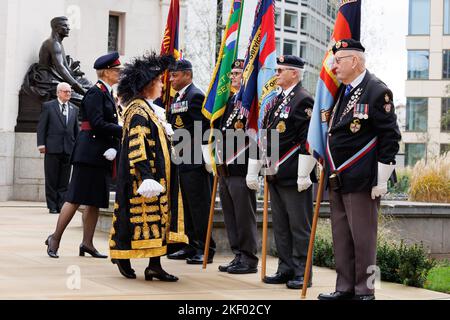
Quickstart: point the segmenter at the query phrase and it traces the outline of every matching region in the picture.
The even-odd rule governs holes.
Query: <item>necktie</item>
[[[61,110],[63,115],[65,119],[66,125],[67,123],[67,118],[66,105],[64,102],[61,106]]]
[[[344,96],[347,96],[353,88],[349,83],[347,86],[346,84],[346,87],[345,91]]]

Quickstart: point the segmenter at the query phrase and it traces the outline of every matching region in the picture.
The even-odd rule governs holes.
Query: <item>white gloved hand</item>
[[[252,190],[258,191],[259,187],[259,183],[258,178],[259,172],[262,166],[262,161],[254,159],[249,158],[248,167],[248,171],[246,177],[246,183],[248,188]]]
[[[298,178],[297,180],[298,192],[301,192],[309,188],[312,184],[312,182],[310,178],[310,174],[314,167],[316,163],[316,159],[310,155],[299,154],[298,165]]]
[[[164,187],[159,183],[156,181],[152,179],[145,179],[141,184],[137,190],[137,192],[146,198],[149,198],[157,196],[162,192],[164,191]]]
[[[107,160],[112,161],[114,160],[117,154],[117,152],[114,148],[110,148],[106,150],[103,155]]]
[[[209,149],[210,145],[202,145],[201,148],[202,148],[202,152],[203,158],[205,162],[205,169],[210,173],[214,172],[213,171],[211,161],[211,155]]]
[[[378,162],[378,168],[377,185],[373,187],[371,193],[371,197],[373,200],[377,197],[381,197],[387,193],[387,182],[393,171],[395,167],[395,165],[389,165]]]

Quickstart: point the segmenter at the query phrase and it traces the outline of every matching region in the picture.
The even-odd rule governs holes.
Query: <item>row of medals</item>
[[[285,107],[290,100],[294,95],[294,91],[291,91],[289,95],[283,99],[282,103],[280,104],[274,114],[274,118],[287,119],[289,115],[290,108]],[[278,132],[283,133],[286,129],[286,125],[284,121],[279,121],[276,128]]]
[[[243,129],[244,127],[243,120],[242,122],[243,117],[242,113],[239,113],[239,108],[237,107],[235,107],[233,111],[227,120],[224,127],[222,127],[222,131],[224,131],[231,126],[235,117],[237,116],[237,120],[234,125],[234,127],[236,130]]]
[[[362,88],[358,88],[354,93],[351,98],[343,112],[340,118],[340,120],[348,113],[349,113],[351,109],[355,108],[358,101],[362,93]],[[354,116],[360,119],[367,119],[368,117],[368,115],[363,112],[356,112],[355,111]]]

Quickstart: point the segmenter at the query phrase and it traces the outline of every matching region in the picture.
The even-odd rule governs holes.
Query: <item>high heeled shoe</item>
[[[87,253],[91,255],[92,257],[97,258],[108,258],[108,256],[106,255],[104,255],[98,252],[96,249],[92,250],[82,244],[81,244],[79,248],[79,256],[85,256],[85,253]]]
[[[158,269],[160,270],[156,271],[154,270],[149,267],[147,267],[144,273],[146,282],[147,281],[152,281],[153,277],[160,280],[161,281],[171,282],[175,282],[179,280],[178,277],[169,274],[160,267]]]
[[[45,245],[47,245],[47,254],[52,258],[59,258],[59,256],[57,254],[57,249],[55,250],[50,249],[50,242],[52,238],[52,235],[49,235],[47,239],[45,241]]]
[[[131,268],[131,264],[129,264],[129,259],[127,265],[126,260],[120,259],[111,259],[111,261],[112,263],[117,265],[120,273],[126,278],[132,279],[136,279],[136,277],[135,270]]]

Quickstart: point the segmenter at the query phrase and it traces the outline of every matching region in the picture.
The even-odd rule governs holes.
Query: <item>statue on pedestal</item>
[[[80,61],[75,61],[68,55],[66,55],[62,42],[64,38],[68,37],[70,30],[67,17],[62,16],[53,18],[50,23],[52,30],[51,36],[42,43],[39,53],[39,62],[31,65],[27,72],[19,94],[19,113],[17,121],[16,132],[36,132],[36,128],[41,108],[42,103],[56,98],[56,86],[61,82],[65,82],[70,84],[73,90],[71,102],[79,106],[83,97],[86,92],[93,84],[84,77],[84,73],[80,69]]]

